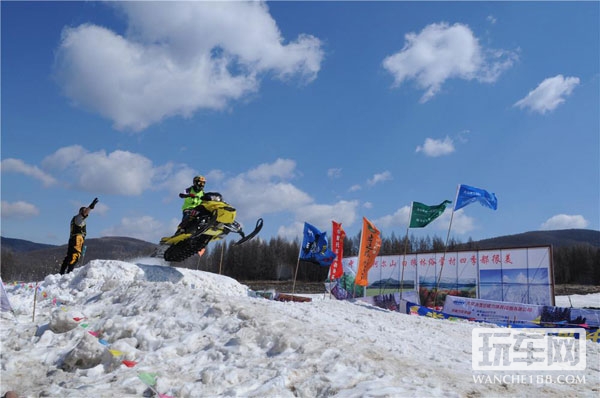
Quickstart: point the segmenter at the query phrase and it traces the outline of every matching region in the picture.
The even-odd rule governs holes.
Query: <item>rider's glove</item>
[[[90,209],[94,209],[95,206],[98,202],[98,198],[95,198],[89,206]]]

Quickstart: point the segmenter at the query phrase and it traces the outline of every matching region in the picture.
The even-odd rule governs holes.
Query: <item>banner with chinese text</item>
[[[425,253],[401,255],[378,256],[368,272],[367,295],[374,295],[398,291],[402,285],[403,290],[413,289],[418,291],[421,305],[433,306],[433,298],[436,298],[436,306],[442,306],[446,295],[528,304],[547,305],[554,305],[552,273],[551,250],[550,246],[526,248],[513,248],[490,250],[460,251],[441,253]],[[344,268],[356,273],[358,263],[357,256],[343,259]],[[439,289],[435,295],[436,285]]]
[[[367,219],[363,216],[363,225],[361,239],[358,262],[358,266],[355,283],[361,286],[368,286],[368,277],[369,271],[373,266],[375,262],[381,246],[381,239],[379,230]]]

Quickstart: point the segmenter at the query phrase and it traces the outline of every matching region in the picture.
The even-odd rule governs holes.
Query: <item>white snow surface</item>
[[[256,297],[249,288],[228,277],[200,271],[172,267],[150,258],[129,261],[95,260],[67,275],[50,275],[39,283],[34,315],[34,288],[8,283],[5,288],[15,314],[1,313],[1,394],[11,390],[23,397],[128,397],[156,396],[167,397],[546,397],[599,397],[599,344],[587,340],[587,369],[576,373],[583,382],[573,384],[524,382],[494,383],[475,382],[473,376],[488,373],[472,371],[471,336],[473,328],[494,326],[464,321],[440,320],[391,312],[360,302],[338,301],[325,294],[311,296],[313,302],[282,302]],[[578,305],[597,306],[600,294],[576,297]],[[154,392],[141,379],[144,374],[155,375]],[[136,366],[128,367],[122,361],[134,361]]]

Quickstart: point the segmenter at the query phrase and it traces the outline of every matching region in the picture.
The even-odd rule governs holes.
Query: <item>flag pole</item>
[[[33,308],[32,317],[32,322],[36,321],[35,320],[35,313],[37,297],[38,283],[39,282],[36,282],[34,294]]]
[[[361,238],[359,244],[358,261],[359,259],[358,264],[356,272],[356,276],[357,276],[360,269],[361,264],[360,263],[362,247],[363,247],[362,242],[364,238],[364,228],[361,228]],[[353,297],[351,298],[356,298],[356,277],[354,278],[353,293]],[[366,288],[365,291],[366,293]]]
[[[444,253],[443,257],[444,261],[441,265],[440,270],[436,284],[433,303],[433,307],[436,308],[436,301],[439,288],[439,285],[445,261],[445,257],[447,252],[447,249],[449,238],[451,228],[454,214],[454,210],[458,196],[460,185],[457,185],[457,187],[454,204],[452,208],[451,218],[450,221],[446,239],[444,246]]]
[[[222,243],[220,259],[219,268],[219,275],[223,274],[222,273],[222,268],[223,256],[224,252],[225,242],[223,241]]]
[[[300,257],[298,257],[297,264],[295,272],[294,280],[293,285],[292,294],[296,293],[295,292],[295,287],[297,276],[299,265]]]
[[[302,244],[301,242],[300,247],[296,268],[294,277],[292,293],[293,295],[295,292],[295,287],[297,276],[299,265],[300,258],[302,249]]]
[[[403,259],[401,265],[401,276],[400,295],[401,300],[403,296],[403,286],[404,268],[404,264],[407,252],[408,242],[408,237],[411,219],[412,219],[412,213],[414,201],[411,201],[411,207],[409,215],[409,220],[407,226],[406,234],[405,239],[405,245]]]

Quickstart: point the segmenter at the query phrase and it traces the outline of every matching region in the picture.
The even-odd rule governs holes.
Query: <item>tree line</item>
[[[327,279],[329,268],[303,261],[298,262],[300,246],[300,242],[296,240],[291,242],[280,238],[273,238],[269,241],[254,240],[238,246],[225,242],[214,244],[210,251],[201,257],[196,257],[186,261],[182,266],[226,275],[238,280],[289,280],[295,278],[299,281],[308,282],[319,282]],[[553,263],[555,284],[583,284],[600,285],[600,248],[587,244],[553,247]],[[388,238],[382,238],[382,244],[379,255],[390,255],[469,250],[479,250],[484,249],[470,239],[466,243],[450,238],[446,247],[445,241],[436,236],[417,237],[411,236],[399,238],[393,234]],[[344,257],[358,256],[360,244],[360,232],[357,236],[344,239]]]
[[[321,282],[327,279],[329,268],[303,261],[298,262],[301,241],[297,240],[291,241],[279,237],[268,240],[254,239],[239,246],[227,241],[212,242],[202,256],[194,256],[181,263],[172,263],[173,266],[207,271],[228,276],[240,281],[277,280],[285,281],[294,279],[304,282]],[[600,285],[600,248],[587,243],[567,246],[553,246],[554,279],[557,284],[585,284]],[[1,273],[3,281],[42,281],[47,275],[57,273],[64,254],[62,249],[38,250],[35,255],[31,252],[17,253],[3,247],[1,253]],[[466,244],[454,239],[448,240],[448,248],[440,237],[426,237],[405,236],[398,238],[393,232],[390,237],[382,237],[381,255],[390,255],[468,250],[488,249],[469,239]],[[115,259],[126,261],[149,255],[153,252],[154,245],[136,246],[122,238],[110,238],[110,245],[99,247],[91,245],[84,262],[96,259]],[[344,257],[358,256],[360,242],[360,232],[356,236],[344,238]]]

